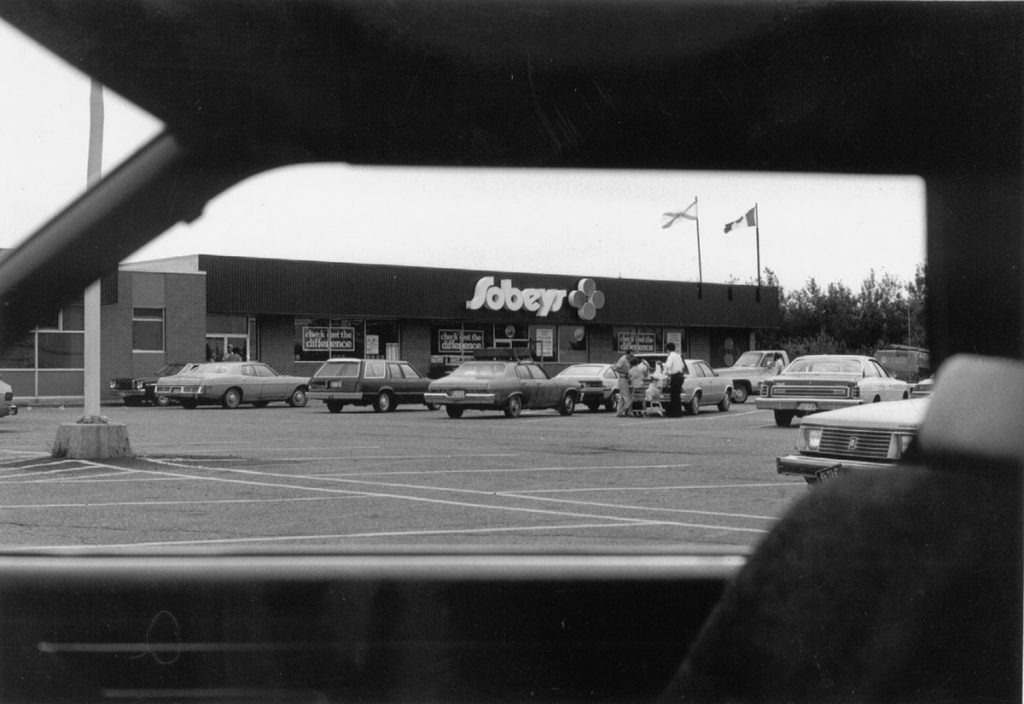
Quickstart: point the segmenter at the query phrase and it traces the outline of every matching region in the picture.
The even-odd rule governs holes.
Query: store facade
[[[672,341],[686,356],[706,359],[717,367],[754,345],[756,332],[779,327],[777,288],[561,275],[196,255],[123,266],[103,304],[103,376],[145,376],[167,362],[218,359],[236,349],[244,358],[262,360],[285,374],[311,375],[331,355],[404,359],[425,374],[437,377],[482,348],[526,347],[553,372],[579,361],[613,362],[627,346],[639,351],[661,352]],[[10,378],[9,369],[0,365],[0,375],[15,386],[15,395],[81,395],[81,361],[68,359],[66,382],[58,389],[33,386],[27,394]]]

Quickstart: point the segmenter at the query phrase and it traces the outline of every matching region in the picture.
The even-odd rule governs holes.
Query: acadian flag
[[[724,228],[724,232],[727,233],[735,229],[746,227],[755,227],[757,224],[757,219],[756,206],[748,211],[747,211],[745,215],[732,222],[725,224]]]
[[[681,219],[693,220],[697,220],[697,215],[690,212],[696,209],[697,202],[696,198],[685,210],[678,212],[669,212],[663,213],[663,221],[662,230],[670,227],[676,222]]]

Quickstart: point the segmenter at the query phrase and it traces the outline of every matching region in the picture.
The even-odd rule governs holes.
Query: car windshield
[[[577,365],[568,368],[557,374],[560,376],[593,376],[602,374],[604,367],[600,365]]]
[[[861,362],[857,360],[841,359],[814,358],[810,359],[796,359],[785,371],[789,373],[837,373],[860,374],[863,370]]]
[[[503,363],[475,362],[464,364],[452,372],[451,377],[487,378],[504,375],[507,365]]]
[[[317,370],[314,376],[319,377],[346,377],[353,378],[358,377],[360,365],[358,361],[350,360],[346,361],[329,361]]]
[[[0,548],[191,550],[510,546],[517,549],[695,546],[746,549],[757,544],[806,487],[775,472],[775,458],[790,451],[794,440],[754,405],[760,380],[717,377],[689,362],[681,417],[667,417],[671,391],[575,384],[570,377],[600,376],[628,350],[642,354],[652,372],[661,367],[671,343],[682,357],[716,367],[746,364],[760,348],[802,350],[813,344],[851,350],[920,337],[924,305],[913,283],[924,262],[925,184],[921,176],[581,168],[397,166],[349,163],[317,163],[277,168],[243,179],[127,257],[101,281],[101,374],[135,379],[176,360],[201,388],[131,406],[114,388],[101,390],[102,416],[128,429],[133,455],[93,482],[96,466],[78,463],[59,474],[82,496],[50,523],[39,508],[56,502],[25,470],[4,480],[21,483],[13,523],[32,527],[0,533]],[[5,25],[0,38],[7,60],[0,63],[12,105],[4,138],[1,248],[12,248],[85,187],[90,128],[98,118],[87,81],[47,55]],[[58,426],[82,418],[86,384],[86,304],[76,296],[0,353],[0,374],[26,412],[0,419],[6,437],[0,461],[45,460]],[[114,176],[116,163],[161,133],[164,125],[105,88],[101,175]],[[574,131],[553,113],[538,119],[569,144]],[[855,305],[862,299],[887,305],[871,326]],[[107,493],[147,479],[168,493]],[[474,151],[485,154],[501,146],[483,131],[473,135]],[[410,77],[411,104],[427,100]],[[95,507],[116,505],[117,521]],[[406,360],[418,374],[402,374],[399,360]],[[823,247],[822,222],[834,229]],[[825,371],[798,363],[790,371]]]
[[[757,366],[760,362],[762,354],[757,352],[743,352],[733,365],[738,367],[751,366]]]

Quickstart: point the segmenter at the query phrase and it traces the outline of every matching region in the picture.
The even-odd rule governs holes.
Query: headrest
[[[958,455],[979,456],[1002,460],[1024,461],[1024,424],[1021,412],[1024,401],[1024,361],[1004,358],[969,355],[957,355],[948,359],[937,372],[935,385],[925,418],[919,431],[918,440],[920,450],[926,456]]]

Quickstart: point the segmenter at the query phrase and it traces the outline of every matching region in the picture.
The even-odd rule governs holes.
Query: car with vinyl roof
[[[273,402],[283,402],[293,407],[304,407],[307,403],[308,378],[281,374],[266,364],[254,361],[224,361],[198,364],[182,373],[158,378],[154,392],[181,404],[186,409],[192,410],[201,405],[219,404],[226,409],[234,409],[245,403],[261,408]]]
[[[323,402],[330,413],[339,413],[346,405],[359,406],[372,406],[375,412],[393,412],[399,405],[425,404],[424,398],[430,379],[418,373],[409,362],[398,360],[347,358],[332,358],[322,364],[309,380],[308,392],[310,400]],[[432,404],[426,404],[431,411],[437,407]]]
[[[778,375],[763,380],[755,404],[759,410],[772,410],[776,424],[783,427],[789,426],[793,418],[820,412],[868,403],[906,399],[910,397],[910,385],[889,375],[877,360],[863,355],[824,354],[799,356]]]
[[[149,375],[140,377],[114,377],[109,384],[109,388],[117,394],[127,406],[134,406],[148,404],[159,406],[168,406],[172,400],[166,395],[156,395],[155,388],[158,380],[162,377],[172,376],[189,370],[197,365],[197,363],[183,363],[174,362],[165,365]]]

